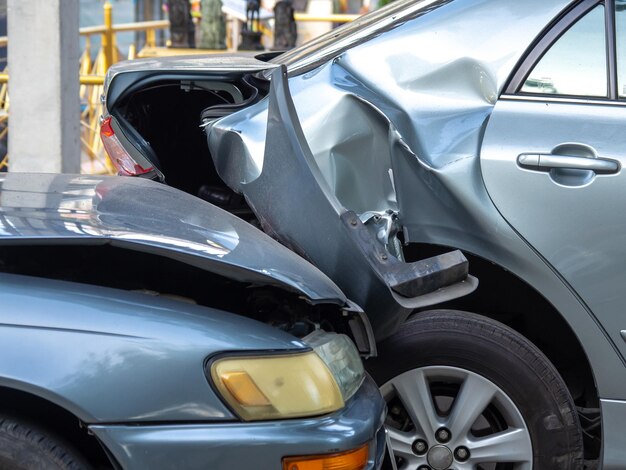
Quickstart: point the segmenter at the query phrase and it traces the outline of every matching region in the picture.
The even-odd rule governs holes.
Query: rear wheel
[[[0,416],[0,470],[81,470],[91,468],[71,447],[48,433],[33,426],[8,417]]]
[[[559,374],[546,357],[531,343],[514,331],[502,324],[471,313],[441,310],[418,314],[395,335],[379,344],[379,356],[368,365],[369,371],[378,382],[389,407],[387,427],[399,469],[481,469],[485,470],[570,469],[582,468],[582,436],[573,402]]]

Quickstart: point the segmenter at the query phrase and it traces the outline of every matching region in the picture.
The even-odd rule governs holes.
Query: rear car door
[[[619,333],[626,329],[624,310],[624,265],[626,261],[626,177],[623,167],[626,163],[626,0],[589,1],[581,2],[559,21],[536,43],[511,80],[496,106],[487,127],[481,150],[481,168],[486,187],[493,201],[505,219],[525,238],[580,296],[624,355],[626,346]]]

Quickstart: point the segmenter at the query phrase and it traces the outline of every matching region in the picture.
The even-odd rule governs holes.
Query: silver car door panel
[[[624,313],[623,276],[626,259],[626,220],[622,216],[626,199],[626,185],[620,168],[626,161],[626,136],[623,131],[626,120],[626,107],[571,103],[553,103],[548,98],[545,102],[502,99],[497,105],[486,132],[481,157],[482,171],[488,192],[503,216],[547,261],[559,273],[590,309],[622,354],[626,356],[626,345],[620,336],[620,331],[626,328],[626,317]],[[518,166],[520,153],[540,155],[539,162],[547,156],[554,160],[565,147],[570,153],[579,150],[575,156],[580,168],[572,169],[572,165],[555,166],[541,173]],[[610,175],[591,167],[596,165],[610,169]],[[604,161],[593,156],[601,155]]]

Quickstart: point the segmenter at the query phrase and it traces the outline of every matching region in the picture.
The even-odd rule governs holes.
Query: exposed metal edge
[[[468,263],[462,253],[458,250],[410,263],[406,263],[397,259],[389,253],[383,245],[367,228],[353,211],[345,211],[340,218],[352,242],[361,252],[363,257],[369,264],[371,268],[390,290],[406,299],[410,299],[436,292],[443,287],[452,285],[465,279],[468,274]]]

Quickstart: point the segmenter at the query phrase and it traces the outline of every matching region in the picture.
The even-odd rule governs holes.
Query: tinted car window
[[[618,93],[620,98],[626,98],[626,0],[616,0],[615,4],[616,12],[616,36],[618,84]]]
[[[521,91],[527,93],[550,94],[599,97],[607,96],[607,74],[604,7],[599,5],[588,13],[560,37],[535,66],[523,84]]]

